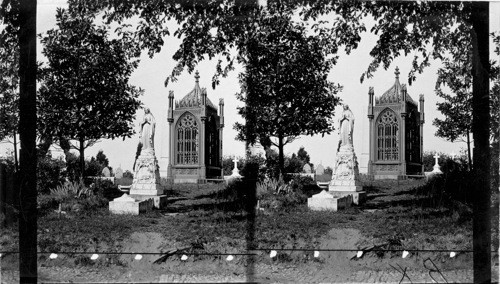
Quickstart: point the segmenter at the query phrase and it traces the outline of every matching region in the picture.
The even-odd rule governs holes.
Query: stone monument
[[[111,175],[111,173],[108,167],[104,167],[104,169],[102,171],[102,175],[105,177],[110,177]]]
[[[323,165],[321,164],[320,164],[316,167],[315,174],[318,175],[323,175],[325,170]]]
[[[116,179],[120,179],[123,178],[123,171],[121,167],[118,167],[115,172],[115,177]]]
[[[239,171],[237,167],[237,162],[239,161],[236,157],[232,160],[234,163],[234,168],[233,168],[231,177],[235,178],[239,178],[242,176],[239,173]]]
[[[438,160],[440,156],[437,153],[432,157],[435,158],[435,166],[434,164],[432,173],[437,174],[442,174],[442,170],[441,172],[440,167],[438,163]]]
[[[146,108],[144,117],[140,124],[139,139],[142,146],[140,154],[136,161],[134,171],[134,178],[130,192],[131,195],[159,195],[163,194],[163,190],[160,184],[160,180],[158,162],[155,156],[154,145],[154,136],[156,123],[154,117],[148,108]]]
[[[354,151],[353,141],[354,116],[348,105],[344,105],[344,109],[341,117],[339,120],[339,140],[334,168],[331,181],[328,186],[328,190],[315,195],[308,199],[308,207],[314,210],[331,210],[336,211],[341,208],[350,206],[352,203],[360,205],[366,197],[366,192],[362,191],[362,186],[359,180],[359,172],[357,158]]]
[[[145,108],[145,112],[144,117],[140,124],[139,137],[141,146],[141,151],[135,163],[133,183],[130,188],[130,193],[129,197],[123,196],[110,202],[109,207],[112,212],[117,214],[134,212],[141,213],[150,209],[151,206],[141,204],[152,204],[156,208],[161,208],[166,205],[167,200],[165,195],[163,195],[163,188],[160,184],[160,179],[158,162],[155,156],[154,145],[154,136],[156,123],[154,117],[150,112],[149,108]],[[132,207],[135,209],[127,210],[128,207]],[[135,200],[133,205],[132,199]]]
[[[305,165],[304,163],[303,169],[303,173],[310,174],[312,171],[311,167],[307,162]]]

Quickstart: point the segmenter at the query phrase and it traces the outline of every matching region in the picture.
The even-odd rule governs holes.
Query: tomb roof
[[[396,67],[395,76],[396,74],[395,82],[391,88],[385,92],[384,92],[382,96],[376,98],[376,105],[382,104],[399,103],[403,100],[403,88],[407,87],[399,82],[399,76],[400,72],[398,67]],[[417,104],[415,102],[407,92],[406,97],[406,101],[415,105]]]
[[[195,85],[192,91],[191,91],[180,100],[181,101],[176,102],[176,108],[186,108],[197,107],[201,106],[201,96],[203,92],[207,92],[205,88],[201,88],[199,84],[199,80],[200,76],[198,71],[196,71],[195,74]],[[206,105],[216,110],[217,109],[207,96],[207,98]]]

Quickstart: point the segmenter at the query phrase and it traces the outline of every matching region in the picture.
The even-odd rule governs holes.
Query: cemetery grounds
[[[244,207],[244,195],[238,194],[238,185],[213,184],[197,185],[177,184],[168,188],[169,204],[166,210],[152,212],[138,216],[109,214],[107,206],[86,210],[69,210],[64,214],[51,209],[39,215],[38,236],[39,256],[39,282],[236,282],[253,281],[265,283],[316,283],[334,282],[347,283],[388,282],[421,283],[472,282],[472,213],[465,207],[458,205],[444,206],[425,190],[425,180],[364,182],[369,198],[365,204],[337,212],[309,211],[303,198],[294,200],[276,195],[265,202],[261,201],[262,208],[257,210],[252,221]],[[19,282],[17,254],[2,254],[0,266],[0,283],[15,283]],[[0,239],[1,251],[17,251],[16,225],[2,230]],[[492,240],[498,240],[498,201],[493,201],[493,233]],[[492,265],[494,281],[498,281],[498,254],[492,253]],[[96,251],[99,257],[94,260],[89,257]],[[50,259],[51,252],[57,253],[57,258]],[[493,241],[492,247],[498,248],[498,241]],[[410,253],[402,258],[405,249]],[[450,258],[453,249],[457,254]]]

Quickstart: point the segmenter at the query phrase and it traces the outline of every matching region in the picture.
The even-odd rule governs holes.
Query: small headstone
[[[438,163],[438,160],[440,156],[437,153],[432,157],[435,158],[435,165],[433,167],[433,171],[431,172],[440,174],[443,172],[440,169],[440,167]]]
[[[110,168],[106,167],[102,170],[102,175],[105,177],[110,177],[111,174],[109,169]]]
[[[241,174],[240,176],[239,171],[237,167],[237,162],[239,161],[236,157],[232,160],[234,163],[234,167],[232,171],[232,175],[230,176],[235,177],[241,177]]]
[[[303,167],[303,172],[306,173],[310,174],[312,170],[311,171],[311,167],[310,165],[306,163]]]
[[[115,174],[115,178],[118,179],[119,179],[123,178],[123,169],[122,171],[121,167],[118,167],[116,170]]]
[[[323,175],[324,173],[324,167],[320,164],[316,167],[315,174],[318,175]]]

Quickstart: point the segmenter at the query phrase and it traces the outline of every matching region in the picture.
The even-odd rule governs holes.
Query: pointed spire
[[[199,76],[199,72],[200,71],[196,70],[195,75],[195,83],[198,84],[199,82],[200,74]]]
[[[399,73],[400,75],[399,69],[397,66],[395,70],[396,79],[398,80],[399,78]]]

